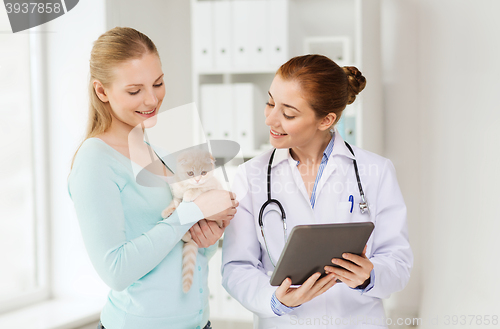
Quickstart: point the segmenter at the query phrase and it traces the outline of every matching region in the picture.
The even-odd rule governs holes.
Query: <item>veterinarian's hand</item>
[[[190,231],[192,238],[200,248],[206,248],[216,243],[222,235],[224,231],[224,227],[220,229],[218,225],[215,221],[209,221],[202,219],[197,223],[192,226],[189,231]]]
[[[236,207],[238,207],[239,203],[236,199],[236,195],[232,192],[227,191],[223,190],[211,190],[203,193],[194,200],[195,204],[199,207],[203,214],[205,219],[216,220],[231,220],[236,212]]]
[[[366,244],[361,256],[349,253],[345,253],[343,256],[344,259],[332,259],[332,263],[343,267],[342,268],[338,268],[330,266],[325,266],[325,272],[334,274],[343,282],[351,288],[355,288],[359,286],[366,286],[369,282],[371,272],[374,267],[373,263],[366,257],[366,251],[367,247]]]
[[[330,274],[318,280],[321,275],[319,272],[312,274],[299,288],[291,288],[291,278],[286,278],[278,288],[275,293],[278,300],[285,306],[292,307],[298,306],[308,301],[309,301],[325,292],[336,284],[336,278],[334,274]]]

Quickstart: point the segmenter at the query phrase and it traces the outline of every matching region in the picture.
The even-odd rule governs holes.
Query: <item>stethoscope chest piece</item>
[[[367,212],[369,213],[369,209],[367,201],[363,193],[361,196],[361,202],[359,204],[360,210],[363,215],[366,211]]]

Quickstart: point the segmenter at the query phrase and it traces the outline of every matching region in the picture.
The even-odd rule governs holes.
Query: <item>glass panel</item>
[[[0,262],[2,266],[0,273],[0,301],[4,301],[32,291],[37,288],[36,271],[36,235],[34,197],[34,184],[32,148],[32,127],[30,77],[30,63],[29,34],[21,32],[12,34],[6,11],[0,11],[0,228]]]

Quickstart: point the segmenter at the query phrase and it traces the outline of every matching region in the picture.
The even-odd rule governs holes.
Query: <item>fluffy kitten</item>
[[[180,154],[177,160],[177,170],[170,184],[173,197],[172,201],[168,207],[162,211],[162,218],[168,218],[178,206],[181,201],[191,202],[204,192],[214,189],[222,189],[221,184],[214,175],[214,159],[208,151],[200,150],[191,150]],[[192,285],[198,247],[192,238],[189,231],[181,238],[185,242],[183,248],[183,264],[182,269],[183,291],[187,293]],[[222,228],[222,221],[218,220],[218,225]]]

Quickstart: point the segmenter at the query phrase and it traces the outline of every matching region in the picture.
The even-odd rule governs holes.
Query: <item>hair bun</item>
[[[366,84],[366,79],[362,74],[356,67],[352,66],[344,66],[343,69],[347,76],[348,80],[348,92],[349,90],[348,100],[347,104],[352,104],[355,100],[357,95],[365,88]]]

